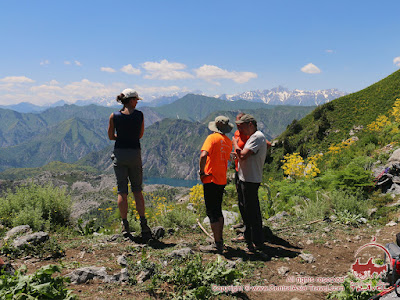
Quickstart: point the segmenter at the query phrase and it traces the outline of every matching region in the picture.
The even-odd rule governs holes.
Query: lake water
[[[144,180],[144,184],[149,184],[147,185],[154,184],[162,184],[177,187],[193,187],[193,186],[201,183],[201,181],[197,180],[189,180],[170,178],[145,178]]]

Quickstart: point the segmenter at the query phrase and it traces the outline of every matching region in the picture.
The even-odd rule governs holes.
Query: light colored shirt
[[[245,145],[243,149],[250,149],[253,153],[244,160],[239,160],[239,167],[238,171],[239,179],[245,182],[260,183],[262,182],[263,168],[265,161],[267,152],[267,148],[266,139],[264,135],[261,131],[257,131],[250,136]]]

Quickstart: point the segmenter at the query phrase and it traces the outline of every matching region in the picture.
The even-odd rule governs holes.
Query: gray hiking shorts
[[[132,192],[137,192],[142,191],[142,170],[141,149],[122,149],[116,148],[112,156],[114,170],[117,180],[118,194],[128,194],[128,179],[131,184],[131,188]]]

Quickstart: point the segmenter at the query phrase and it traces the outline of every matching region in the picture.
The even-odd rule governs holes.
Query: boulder
[[[39,244],[43,243],[49,239],[49,234],[41,231],[42,232],[38,232],[19,237],[14,240],[13,245],[15,248],[19,248],[24,246],[27,245],[33,245],[35,246]]]
[[[396,149],[392,154],[388,160],[387,164],[388,166],[396,163],[400,163],[400,148],[398,149]]]
[[[180,258],[185,258],[190,255],[194,253],[193,252],[190,248],[186,247],[188,248],[184,248],[177,250],[175,250],[170,253],[167,255],[168,257],[173,259]]]
[[[230,225],[235,224],[237,219],[238,219],[239,215],[238,213],[224,210],[222,210],[223,215],[224,219],[224,225]],[[210,224],[209,218],[207,216],[203,221],[204,224]]]
[[[98,279],[103,280],[108,276],[105,267],[84,267],[86,268],[81,268],[77,269],[70,273],[65,276],[71,278],[71,283],[76,284],[81,284],[93,279]]]
[[[22,233],[31,233],[32,231],[30,226],[28,225],[22,225],[15,227],[8,231],[6,234],[4,239],[7,240],[12,237]]]
[[[165,228],[161,226],[156,226],[151,229],[153,238],[158,240],[159,239],[165,236]]]

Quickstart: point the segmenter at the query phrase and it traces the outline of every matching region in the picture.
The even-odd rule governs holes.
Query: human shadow
[[[302,253],[295,251],[291,250],[280,247],[273,247],[268,245],[264,245],[263,249],[258,251],[252,252],[245,251],[243,247],[238,246],[234,248],[234,247],[227,246],[223,256],[228,259],[232,260],[240,258],[244,261],[270,261],[272,257],[276,258],[280,258],[287,257],[292,258],[296,257]]]
[[[154,249],[163,249],[175,247],[177,245],[174,243],[165,243],[159,240],[151,238],[147,238],[140,236],[133,236],[132,234],[128,234],[130,235],[125,236],[125,238],[137,244],[145,246],[146,245]]]
[[[292,244],[284,239],[281,238],[273,233],[269,227],[265,226],[263,227],[264,237],[265,241],[270,244],[279,245],[288,248],[298,249],[302,249],[302,248]]]

